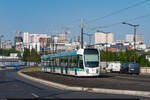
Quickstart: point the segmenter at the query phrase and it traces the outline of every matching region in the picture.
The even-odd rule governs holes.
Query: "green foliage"
[[[23,60],[27,62],[27,61],[32,62],[40,62],[41,60],[41,55],[37,53],[35,49],[32,49],[30,52],[30,50],[26,48],[25,50],[24,48],[23,59]]]
[[[120,61],[122,63],[130,62],[134,62],[134,51],[132,50],[128,50],[124,52],[109,52],[101,51],[100,55],[101,57],[101,61],[106,61],[107,58],[107,61]],[[139,55],[136,54],[136,62],[140,64],[140,66],[142,66],[146,67],[150,66],[150,62],[146,59],[146,55],[145,54]],[[142,51],[136,51],[139,52],[144,52]]]
[[[145,60],[146,56],[145,54],[143,55],[141,55],[138,59],[139,64],[143,67],[146,66],[150,66],[150,62],[146,59]]]
[[[15,50],[16,49],[8,49],[10,50],[4,49],[0,49],[0,55],[6,56],[10,56],[10,53],[17,53],[18,55],[19,56],[20,56],[20,52]]]
[[[21,72],[30,72],[33,71],[31,72],[36,71],[41,71],[41,67],[33,67],[29,68],[21,69]]]
[[[27,61],[26,62],[28,61],[27,57],[28,57],[30,52],[29,49],[25,48],[24,50],[23,57],[23,61]]]

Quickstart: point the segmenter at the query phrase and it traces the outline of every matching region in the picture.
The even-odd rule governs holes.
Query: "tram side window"
[[[65,67],[65,58],[63,57],[61,57],[61,67]]]
[[[48,61],[46,61],[46,67],[48,67]]]
[[[51,58],[51,67],[54,67],[54,60],[55,59]]]
[[[62,57],[58,58],[60,59],[60,67],[62,67]]]
[[[48,60],[48,67],[52,67],[50,65],[51,62],[49,58]]]
[[[71,67],[72,67],[72,56],[68,56],[68,66]]]
[[[72,67],[77,67],[77,56],[72,56]]]
[[[65,67],[68,67],[68,58],[66,57],[64,57],[65,63]]]
[[[78,66],[81,68],[83,68],[83,60],[82,55],[79,55],[79,61]]]
[[[56,58],[53,58],[53,66],[56,67]]]
[[[43,65],[45,66],[45,61],[43,61]]]
[[[53,61],[51,57],[51,67],[53,67]]]
[[[51,67],[51,60],[49,58],[49,67]]]
[[[43,65],[41,66],[44,66],[43,59],[41,64]]]
[[[50,58],[50,67],[52,67],[52,58]]]
[[[59,58],[56,58],[55,62],[56,60],[56,67],[59,67]]]

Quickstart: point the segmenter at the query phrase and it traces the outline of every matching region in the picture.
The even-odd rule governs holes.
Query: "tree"
[[[23,61],[27,62],[28,61],[28,57],[30,53],[30,50],[26,48],[24,48],[23,59]]]
[[[141,64],[139,65],[143,67],[150,66],[150,62],[146,59],[146,55],[144,55],[146,54],[142,55],[138,58],[138,63]]]
[[[23,59],[24,61],[29,62],[36,62],[36,63],[41,61],[41,55],[37,53],[38,52],[34,49],[33,48],[30,52],[30,50],[26,48],[25,50],[24,48]]]
[[[108,52],[107,55],[105,51],[101,51],[100,53],[101,61],[106,61],[106,55],[107,57],[107,61],[120,61],[122,63],[130,62],[134,62],[134,50],[128,50],[124,52]],[[140,64],[140,66],[150,66],[150,62],[146,59],[146,54],[143,53],[143,51],[141,51],[141,54],[140,51],[138,51],[139,54],[136,54],[135,59],[136,57],[136,62]]]
[[[10,50],[4,49],[0,49],[0,55],[6,56],[10,56],[10,53],[17,53],[20,58],[21,53],[18,51],[14,49],[8,49]]]

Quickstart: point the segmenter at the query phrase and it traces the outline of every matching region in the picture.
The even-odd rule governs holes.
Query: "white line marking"
[[[32,93],[30,94],[37,98],[40,97],[34,93]]]

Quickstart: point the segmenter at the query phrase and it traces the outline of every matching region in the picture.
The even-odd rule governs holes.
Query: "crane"
[[[19,41],[18,39],[19,44],[19,48],[21,51],[21,47],[22,37],[22,32],[17,30],[16,33],[16,37],[18,37]]]

